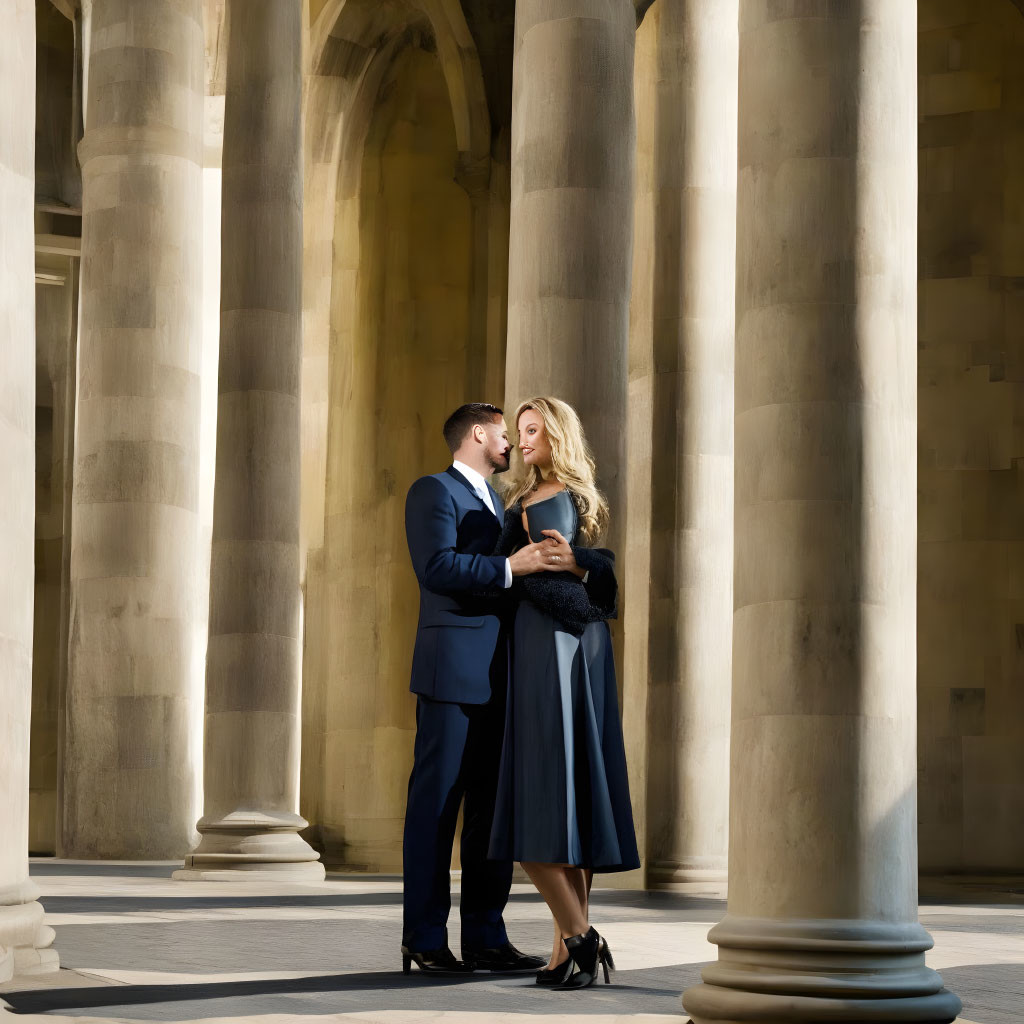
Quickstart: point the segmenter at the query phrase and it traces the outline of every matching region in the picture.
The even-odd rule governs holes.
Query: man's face
[[[485,452],[488,463],[494,473],[500,473],[508,471],[510,464],[511,445],[509,441],[507,428],[503,417],[499,417],[483,428],[485,432]]]

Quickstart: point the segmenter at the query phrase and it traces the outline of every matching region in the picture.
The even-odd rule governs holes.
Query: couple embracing
[[[537,983],[568,989],[583,988],[614,966],[608,945],[589,923],[589,895],[594,872],[626,871],[639,866],[629,795],[608,619],[616,615],[617,590],[612,553],[596,546],[608,523],[608,506],[594,484],[595,469],[576,412],[566,403],[551,397],[527,400],[517,409],[514,424],[522,460],[513,475],[506,509],[486,477],[509,470],[513,451],[501,409],[480,402],[462,406],[447,419],[443,432],[454,462],[445,472],[417,479],[406,498],[406,531],[413,567],[420,586],[420,612],[413,659],[411,689],[417,696],[417,729],[404,832],[403,968],[443,974],[479,972],[535,974]],[[552,912],[555,935],[549,960],[522,954],[509,942],[502,916],[509,895],[514,861],[520,862]],[[463,805],[460,961],[448,948],[449,870],[459,805]]]

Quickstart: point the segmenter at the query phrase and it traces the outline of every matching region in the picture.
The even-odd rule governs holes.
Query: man
[[[429,973],[459,973],[482,969],[503,973],[537,971],[546,961],[520,953],[508,940],[502,916],[511,886],[512,863],[487,860],[503,733],[508,660],[507,638],[501,619],[504,594],[515,576],[543,569],[541,544],[532,544],[507,559],[491,555],[502,527],[503,506],[485,477],[508,469],[511,449],[501,408],[479,402],[461,406],[445,422],[443,432],[454,462],[445,472],[419,478],[411,487],[406,502],[406,532],[413,567],[420,586],[420,612],[413,658],[411,689],[417,696],[417,732],[404,831],[403,969],[409,974],[412,963]],[[459,806],[463,801],[461,931],[462,962],[448,948],[447,920],[450,909],[450,862]]]

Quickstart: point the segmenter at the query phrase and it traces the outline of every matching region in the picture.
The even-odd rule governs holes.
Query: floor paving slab
[[[317,1024],[333,1020],[345,1024],[524,1024],[524,1019],[550,1024],[588,1019],[599,1024],[683,1024],[680,992],[699,980],[700,969],[717,955],[705,935],[725,912],[724,892],[645,893],[618,889],[595,889],[592,917],[613,948],[618,967],[611,985],[599,984],[584,992],[562,993],[538,988],[531,980],[487,975],[442,979],[402,974],[400,967],[401,880],[393,877],[331,876],[321,884],[280,885],[173,881],[169,876],[175,865],[36,861],[31,865],[62,961],[60,973],[0,985],[1,1020],[74,1024],[163,1021],[181,1024]],[[1010,880],[962,885],[946,880],[926,892],[920,917],[937,942],[927,959],[965,1002],[963,1024],[1024,1024],[1024,887]],[[551,946],[550,918],[541,900],[528,884],[513,887],[506,916],[511,938],[520,948],[542,953]],[[454,879],[451,945],[458,949],[458,878]]]

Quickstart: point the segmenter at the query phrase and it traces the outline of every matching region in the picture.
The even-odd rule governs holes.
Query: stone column
[[[301,602],[300,597],[300,408],[302,281],[301,0],[247,0],[230,4],[223,160],[221,327],[205,737],[204,814],[198,826],[203,838],[176,878],[250,879],[261,872],[277,878],[323,879],[325,872],[316,852],[297,834],[307,823],[298,815]]]
[[[642,359],[651,380],[650,448],[651,558],[645,585],[650,609],[648,645],[648,879],[651,884],[724,882],[727,858],[732,606],[733,506],[733,376],[735,299],[737,34],[738,0],[663,0],[651,9],[643,31],[656,30],[656,56],[651,60],[653,137],[651,235],[637,243],[648,251],[652,271],[649,322],[636,328],[647,331],[647,343],[631,356],[631,376]]]
[[[196,687],[192,667],[196,617],[193,578],[196,572],[201,286],[201,179],[204,55],[200,0],[92,0],[85,20],[89,27],[86,132],[78,150],[84,175],[78,416],[72,517],[71,612],[60,855],[78,858],[171,858],[185,855],[194,837],[197,750],[191,739],[190,718]]]
[[[599,484],[610,499],[614,523],[619,523],[624,496],[626,377],[632,243],[634,150],[633,73],[636,13],[632,0],[517,0],[513,81],[511,218],[506,392],[510,416],[519,401],[540,394],[551,394],[570,402],[579,412],[597,460]]]
[[[736,551],[728,915],[710,934],[720,957],[682,999],[695,1024],[748,1021],[952,1021],[961,1005],[923,961],[932,940],[917,920],[915,704],[916,370],[916,5],[877,0],[831,5],[816,18],[774,0],[746,0],[740,19],[736,424]]]
[[[4,480],[4,499],[0,504],[0,635],[0,917],[0,982],[18,974],[57,968],[57,954],[47,949],[55,934],[43,921],[43,911],[28,873],[29,776],[29,737],[32,682],[35,449],[34,185],[35,181],[35,4],[30,0],[0,0],[0,163],[0,327],[0,480]]]

